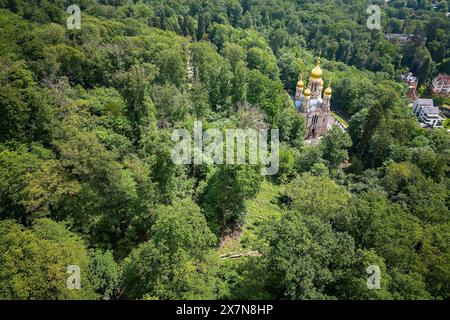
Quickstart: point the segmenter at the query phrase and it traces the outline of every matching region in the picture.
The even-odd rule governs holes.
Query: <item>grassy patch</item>
[[[343,123],[346,128],[348,128],[349,125],[347,121],[335,113],[333,112],[331,112],[331,114],[334,118],[338,119],[341,123]]]
[[[244,247],[251,248],[261,243],[258,234],[259,229],[261,228],[264,222],[274,221],[280,218],[282,214],[282,211],[277,203],[277,196],[285,190],[286,186],[284,185],[277,185],[268,181],[264,181],[261,186],[261,189],[256,198],[247,201],[247,217],[246,222],[243,227],[243,233],[241,241]]]
[[[446,119],[443,123],[443,127],[447,129],[450,129],[450,118],[446,118]]]
[[[242,233],[227,237],[224,241],[219,251],[220,254],[225,254],[256,250],[266,245],[258,234],[263,231],[262,230],[263,225],[267,222],[275,221],[281,217],[282,211],[276,202],[278,194],[284,191],[287,186],[277,185],[269,181],[264,180],[261,186],[261,190],[254,199],[247,201],[246,205],[247,211],[246,221],[242,227]]]

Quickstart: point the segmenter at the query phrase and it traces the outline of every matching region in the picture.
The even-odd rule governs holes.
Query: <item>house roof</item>
[[[417,98],[415,103],[419,105],[428,106],[434,106],[433,99],[419,98]]]
[[[440,74],[436,77],[435,77],[433,81],[442,81],[446,84],[450,84],[450,75],[444,74]]]
[[[405,81],[409,83],[415,83],[417,81],[417,77],[414,76],[412,72],[408,72],[408,73],[401,75],[401,78]]]
[[[439,109],[438,107],[430,106],[423,106],[423,108],[422,109],[425,114],[430,115],[439,115]]]

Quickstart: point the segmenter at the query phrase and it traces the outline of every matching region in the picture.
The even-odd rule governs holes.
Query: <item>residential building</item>
[[[431,90],[434,94],[446,96],[450,96],[450,76],[445,74],[440,74],[432,80],[431,86]]]
[[[390,33],[386,33],[385,35],[385,39],[390,40],[388,41],[396,42],[401,45],[405,44],[411,41],[418,41],[421,43],[425,43],[426,41],[426,37],[418,35],[410,34],[404,34]]]
[[[413,111],[417,117],[424,127],[442,127],[442,124],[445,118],[440,116],[439,109],[436,105],[435,107],[432,99],[427,99],[419,98],[414,101],[413,107]]]

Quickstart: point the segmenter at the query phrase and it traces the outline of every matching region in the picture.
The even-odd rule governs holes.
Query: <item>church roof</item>
[[[316,80],[321,78],[323,73],[321,68],[320,65],[320,59],[319,59],[316,64],[316,66],[312,69],[311,74],[311,78]]]
[[[322,98],[318,97],[319,98],[314,98],[309,100],[309,110],[311,111],[315,110],[319,108],[323,105],[323,101]],[[304,97],[300,97],[299,99],[295,100],[295,108],[299,111],[303,110],[302,109]]]
[[[309,103],[309,108],[310,110],[314,110],[321,107],[323,103],[323,101],[322,99],[318,97],[318,98],[311,99]]]

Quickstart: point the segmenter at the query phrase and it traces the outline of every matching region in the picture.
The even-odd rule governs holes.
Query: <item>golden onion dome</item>
[[[320,66],[320,60],[318,60],[315,67],[312,69],[311,73],[311,77],[313,80],[317,80],[321,79],[322,75],[322,70]]]
[[[325,81],[321,80],[320,85],[321,86],[323,86],[324,82]]]
[[[304,82],[301,80],[300,79],[297,83],[297,87],[302,88],[304,87]]]
[[[304,96],[311,96],[311,92],[309,88],[307,88],[303,93]]]
[[[332,90],[330,86],[328,86],[325,90],[325,95],[330,96],[332,94]]]

